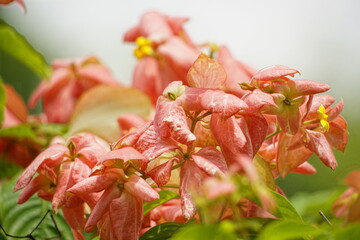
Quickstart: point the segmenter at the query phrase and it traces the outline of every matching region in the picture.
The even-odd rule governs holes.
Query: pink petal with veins
[[[128,180],[124,185],[125,190],[129,193],[137,198],[147,202],[153,201],[160,198],[157,192],[142,178],[136,175],[131,175]]]
[[[148,172],[147,171],[147,175],[151,177],[158,186],[160,187],[164,185],[170,180],[173,163],[173,160],[170,160],[152,169]]]
[[[220,64],[220,63],[211,59],[205,54],[200,54],[200,55],[189,70],[187,76],[188,86],[196,88],[211,88],[216,89],[221,88],[224,84],[226,80],[227,75],[224,69]]]
[[[185,161],[181,169],[180,178],[180,191],[182,211],[184,218],[188,220],[192,218],[196,213],[196,207],[193,201],[192,196],[193,192],[195,192],[199,190],[202,183],[203,179],[207,177],[207,174],[199,168],[197,166],[193,160],[190,159]]]
[[[279,65],[275,65],[260,70],[252,77],[252,81],[257,80],[263,81],[267,81],[274,80],[282,78],[289,76],[293,76],[297,73],[299,73],[299,71],[283,66]]]
[[[116,159],[117,160],[121,160],[125,162],[132,160],[134,160],[142,162],[147,162],[147,159],[138,151],[132,147],[126,146],[123,147],[112,151],[111,151],[102,156],[99,160],[101,162],[106,166],[110,166],[114,164]]]
[[[41,189],[49,185],[50,185],[50,183],[48,179],[44,176],[43,175],[39,175],[31,181],[30,182],[22,191],[19,195],[17,202],[19,204],[21,204],[25,202],[34,194]]]
[[[62,159],[64,155],[68,150],[64,145],[57,144],[53,144],[55,145],[52,145],[37,156],[34,160],[24,171],[19,177],[15,185],[14,190],[15,191],[25,187],[30,181],[42,163],[47,160],[49,161],[53,161],[58,162],[58,160],[62,160]]]
[[[138,61],[134,70],[133,80],[132,83],[132,87],[136,88],[145,93],[150,97],[151,101],[155,104],[158,98],[161,94],[163,89],[163,85],[161,76],[160,72],[160,68],[158,60],[152,57],[144,57]]]
[[[315,153],[325,165],[329,167],[334,170],[337,166],[337,163],[334,155],[331,148],[324,135],[325,134],[315,131],[309,130],[305,130],[306,132],[306,139],[304,143],[306,147]]]
[[[143,219],[143,212],[142,201],[133,196],[125,191],[124,191],[122,195],[118,198],[113,200],[110,205],[110,211],[109,213],[111,222],[111,226],[116,236],[116,240],[138,240],[141,227]]]
[[[81,205],[75,208],[67,208],[65,207],[61,210],[63,211],[64,217],[67,223],[70,227],[75,240],[85,240],[84,235],[83,237],[82,230],[83,228],[86,220],[85,219],[84,207],[85,206]]]
[[[91,176],[78,183],[74,185],[70,188],[67,191],[77,195],[83,195],[89,193],[102,191],[110,186],[116,181],[117,181],[119,177],[115,174],[109,173],[107,173],[103,175],[99,175]]]
[[[223,175],[227,170],[227,165],[224,156],[214,147],[210,146],[208,147],[202,148],[200,151],[195,154],[192,154],[192,158],[198,167],[204,171],[211,176],[218,175]]]
[[[227,78],[225,82],[225,86],[226,92],[229,92],[239,97],[243,96],[247,91],[240,88],[239,84],[244,82],[249,83],[252,76],[256,73],[254,70],[233,58],[230,52],[226,46],[221,46],[218,52],[218,60],[225,70],[227,74]]]
[[[110,204],[113,199],[120,197],[121,193],[118,187],[117,187],[115,183],[114,185],[106,189],[99,200],[92,212],[84,228],[85,232],[90,232],[97,223],[109,209]]]
[[[180,80],[187,84],[186,76],[190,68],[197,58],[200,52],[196,49],[191,47],[184,42],[178,37],[171,37],[163,44],[158,47],[158,51],[161,56],[163,56],[169,66],[177,75],[179,80]]]
[[[196,136],[191,132],[187,123],[187,117],[182,107],[178,106],[177,108],[173,109],[169,112],[168,113],[167,117],[163,119],[163,121],[168,127],[172,137],[177,141],[180,143],[184,144],[188,144],[196,140]]]

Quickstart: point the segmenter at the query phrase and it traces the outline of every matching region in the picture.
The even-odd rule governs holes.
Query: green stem
[[[265,137],[265,140],[267,140],[276,135],[280,133],[281,132],[283,131],[281,129],[277,129],[276,131],[270,134]]]

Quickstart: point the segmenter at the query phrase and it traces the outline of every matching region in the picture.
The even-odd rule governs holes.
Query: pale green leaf
[[[296,210],[294,206],[282,195],[274,191],[270,191],[276,203],[276,209],[271,213],[274,215],[279,218],[290,219],[300,221],[302,221],[302,219],[298,212]]]
[[[50,69],[49,65],[46,62],[42,55],[35,50],[27,41],[23,36],[19,34],[16,30],[9,25],[4,22],[5,21],[0,20],[0,50],[5,52],[13,57],[25,65],[31,70],[38,75],[45,78],[49,77]]]
[[[257,240],[284,240],[297,239],[301,239],[305,238],[306,239],[311,236],[315,236],[323,232],[323,230],[315,227],[309,224],[303,223],[304,222],[295,221],[287,219],[288,220],[275,221],[267,225],[260,233]]]

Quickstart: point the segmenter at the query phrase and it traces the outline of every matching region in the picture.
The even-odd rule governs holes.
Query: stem
[[[315,123],[318,123],[319,121],[319,119],[312,119],[314,120],[310,120],[303,122],[303,125],[307,125]]]
[[[276,131],[270,134],[265,137],[265,140],[267,140],[276,135],[280,133],[281,132],[283,131],[281,129],[277,129]]]
[[[321,210],[319,210],[319,212],[320,216],[324,219],[327,224],[332,227],[333,226],[331,222],[329,220]]]

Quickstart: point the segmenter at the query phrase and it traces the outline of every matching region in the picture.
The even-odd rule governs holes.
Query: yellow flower
[[[144,37],[138,37],[136,40],[137,48],[134,49],[134,55],[139,59],[146,56],[151,56],[154,54],[154,50],[152,47],[153,42],[149,39]]]
[[[324,106],[322,105],[320,105],[318,111],[317,110],[318,114],[318,118],[320,119],[320,123],[322,127],[325,131],[329,131],[330,125],[327,119],[328,119],[328,115],[326,114],[326,110]]]

